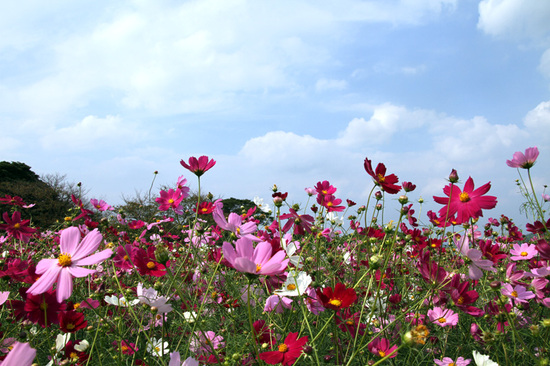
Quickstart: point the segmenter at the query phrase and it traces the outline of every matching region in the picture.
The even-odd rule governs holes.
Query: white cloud
[[[550,28],[550,2],[537,0],[482,0],[479,5],[479,18],[478,27],[486,33],[495,36],[499,36],[517,40],[525,38],[538,40],[547,39]]]
[[[323,79],[319,79],[316,83],[315,88],[317,92],[321,92],[329,90],[343,90],[347,88],[347,83],[345,80],[341,80],[329,79],[321,78]]]
[[[90,149],[98,149],[102,147],[115,146],[120,146],[136,139],[139,135],[136,128],[127,122],[123,122],[120,117],[107,115],[104,119],[94,116],[88,116],[77,123],[70,126],[52,130],[40,139],[44,148],[49,149],[62,150],[67,149],[71,150]]]
[[[536,107],[528,113],[524,119],[524,125],[532,132],[532,136],[538,136],[538,138],[542,138],[547,139],[546,144],[550,144],[549,138],[550,140],[550,101],[546,101],[541,103]]]

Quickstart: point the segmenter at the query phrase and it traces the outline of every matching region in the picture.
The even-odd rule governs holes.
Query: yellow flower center
[[[383,351],[381,350],[378,352],[381,357],[385,357],[386,355],[387,354]]]
[[[346,324],[352,326],[350,325],[354,325],[354,321],[352,319],[348,319],[346,322]]]
[[[66,267],[71,266],[72,262],[71,257],[71,255],[66,253],[62,253],[58,258],[58,265],[62,267]]]
[[[168,202],[169,204],[173,204],[174,202],[174,200],[173,199],[169,199]]]
[[[78,354],[75,352],[71,352],[70,354],[70,358],[74,360],[78,359]]]
[[[81,303],[74,303],[73,306],[74,310],[76,310],[81,307]]]
[[[459,305],[462,305],[464,302],[464,297],[462,296],[460,296],[457,301],[458,306]]]
[[[445,323],[446,322],[446,318],[442,317],[438,319],[438,322],[441,323]]]
[[[336,299],[332,299],[329,301],[329,305],[330,304],[336,307],[340,307],[342,303],[341,302],[340,300]]]
[[[262,266],[260,264],[256,264],[256,272],[259,272],[261,270]]]
[[[129,348],[127,346],[123,345],[121,348],[122,352],[126,352]]]
[[[460,201],[463,202],[467,202],[471,199],[470,198],[467,192],[462,192],[459,196]]]
[[[287,290],[292,291],[296,289],[296,285],[294,284],[290,284],[288,285],[287,286]]]
[[[288,347],[287,345],[283,343],[278,346],[278,351],[282,353],[284,353],[288,351]]]
[[[205,213],[209,210],[207,208],[203,208],[200,210],[204,213]]]
[[[66,328],[69,330],[71,330],[75,328],[75,325],[71,323],[67,324]]]
[[[124,261],[128,261],[129,260],[129,256],[127,255],[126,255],[123,257]]]
[[[385,181],[385,177],[381,174],[376,175],[378,176],[378,180],[380,183],[384,183]]]
[[[511,296],[516,297],[517,299],[518,295],[517,290],[516,292],[515,290],[511,292]]]
[[[524,251],[523,252],[522,251],[520,255],[524,257],[528,255],[528,253]]]
[[[154,269],[156,266],[157,265],[153,262],[151,261],[146,264],[148,265],[146,265],[148,269]]]
[[[19,229],[21,227],[20,223],[16,223],[15,225],[14,223],[14,229]]]
[[[328,191],[326,190],[322,190],[322,194],[325,195],[327,195]]]
[[[446,366],[456,366],[456,363],[452,362],[453,363],[450,363]]]
[[[332,207],[333,205],[333,203],[331,202],[329,202],[325,205],[328,207]]]

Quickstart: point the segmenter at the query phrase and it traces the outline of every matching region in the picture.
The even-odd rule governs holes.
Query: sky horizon
[[[297,0],[255,2],[244,0],[146,1],[81,1],[57,0],[47,3],[36,1],[0,5],[0,160],[25,162],[39,175],[58,173],[90,190],[89,198],[103,199],[113,205],[123,202],[120,196],[149,191],[154,171],[158,171],[153,192],[156,196],[161,185],[174,185],[182,174],[196,190],[196,178],[178,163],[205,154],[218,163],[201,178],[202,189],[217,196],[253,199],[256,195],[269,202],[273,183],[289,195],[290,203],[307,201],[304,189],[326,179],[337,188],[336,197],[365,204],[373,182],[362,167],[365,158],[384,163],[389,172],[418,186],[409,196],[418,214],[418,197],[424,200],[420,220],[427,223],[426,211],[440,209],[432,197],[441,195],[451,168],[458,171],[461,187],[470,175],[478,187],[490,181],[492,186],[488,194],[498,196],[497,208],[484,212],[484,219],[505,214],[519,221],[521,229],[527,221],[518,209],[523,201],[515,183],[517,171],[505,165],[514,153],[536,145],[541,153],[532,173],[539,200],[550,179],[550,27],[550,3],[533,0],[343,0],[338,2]],[[389,217],[396,217],[394,197],[390,196]]]

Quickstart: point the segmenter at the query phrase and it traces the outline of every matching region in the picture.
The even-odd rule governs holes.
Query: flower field
[[[550,365],[550,216],[546,210],[550,196],[532,183],[531,173],[536,170],[537,147],[516,153],[506,164],[519,171],[521,193],[531,222],[521,229],[508,217],[489,217],[499,198],[490,195],[491,182],[475,182],[473,176],[462,181],[453,169],[439,196],[432,197],[441,209],[418,216],[420,204],[410,202],[407,194],[417,187],[388,173],[384,164],[365,159],[363,168],[374,184],[365,205],[343,199],[327,180],[304,189],[309,202],[303,207],[287,204],[288,194],[273,186],[271,201],[255,198],[256,207],[242,212],[223,213],[223,201],[201,196],[201,185],[208,185],[208,170],[215,169],[216,161],[205,156],[180,161],[188,179],[181,177],[172,187],[158,192],[154,215],[141,221],[99,199],[83,200],[73,195],[74,208],[54,227],[38,228],[20,216],[34,205],[18,197],[0,197],[2,258],[0,269],[0,361],[2,366],[53,365],[372,365]],[[189,177],[196,177],[197,202],[192,213],[181,206],[195,183],[188,183]],[[392,212],[383,214],[386,200],[398,200],[401,212],[384,222]],[[477,225],[481,217],[489,219],[483,227]]]

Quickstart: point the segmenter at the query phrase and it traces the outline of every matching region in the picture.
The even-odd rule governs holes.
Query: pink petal
[[[271,257],[272,251],[272,245],[267,242],[262,242],[257,245],[255,250],[254,251],[253,259],[252,259],[255,263],[263,265],[267,262],[268,262]]]
[[[57,266],[57,264],[48,269],[26,292],[31,294],[36,295],[43,293],[51,289],[53,285],[57,280],[61,271],[62,271],[62,267]]]
[[[73,288],[73,284],[72,277],[68,269],[62,269],[59,275],[57,289],[57,301],[60,303],[67,299],[71,296]]]
[[[102,239],[102,234],[96,229],[92,230],[94,231],[88,233],[81,242],[76,251],[71,253],[72,255],[72,260],[76,261],[85,257],[89,255],[97,250]]]
[[[58,260],[59,259],[43,259],[41,260],[40,260],[36,267],[36,274],[40,274],[44,273],[52,267],[56,266],[57,268]]]
[[[250,259],[241,257],[235,260],[234,268],[238,270],[238,271],[256,274],[256,263],[252,262]]]
[[[33,361],[36,356],[36,349],[34,349],[27,343],[15,342],[14,346],[2,363],[1,366],[31,366]]]
[[[61,253],[67,253],[73,255],[77,248],[81,238],[80,230],[76,227],[69,227],[61,232],[60,239],[60,247]]]
[[[67,269],[71,276],[79,278],[84,277],[88,275],[96,273],[98,271],[94,270],[76,266],[72,266],[67,268]]]
[[[254,247],[253,249],[252,241],[248,238],[241,238],[236,241],[236,256],[239,257],[245,257],[252,260],[254,255]]]
[[[236,255],[235,251],[233,247],[230,243],[226,242],[224,242],[222,248],[223,253],[224,257],[230,264],[234,266],[235,264]]]
[[[80,266],[98,264],[111,257],[112,253],[113,253],[111,249],[106,249],[98,253],[96,253],[85,258],[78,260],[73,260],[73,264]]]

